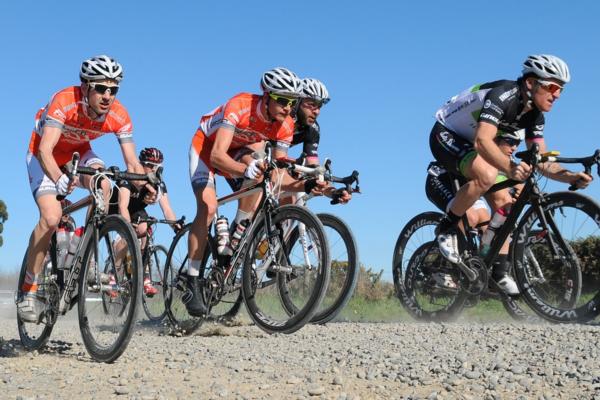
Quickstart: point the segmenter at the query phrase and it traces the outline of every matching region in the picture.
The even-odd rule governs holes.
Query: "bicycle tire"
[[[396,294],[405,310],[416,320],[429,322],[436,321],[450,321],[455,319],[462,311],[469,296],[467,292],[459,288],[451,291],[440,289],[435,294],[434,287],[429,283],[432,279],[434,269],[421,267],[423,261],[429,260],[431,264],[449,263],[439,253],[435,236],[434,230],[444,215],[438,212],[424,212],[414,217],[404,226],[396,242],[393,259],[393,277]],[[431,298],[436,300],[441,297],[446,304],[435,310],[428,310],[426,306],[420,303],[416,291],[418,285],[416,279],[422,275],[424,282],[420,285],[431,290]],[[452,275],[455,281],[460,282],[458,269],[449,264],[447,268],[438,267],[434,266],[435,271],[442,270]],[[451,295],[447,302],[445,294]],[[423,274],[430,272],[429,276]],[[412,242],[411,238],[416,238]],[[434,258],[425,258],[430,256]]]
[[[591,277],[582,278],[583,273],[579,256],[574,248],[582,238],[570,236],[562,219],[574,212],[582,212],[587,218],[578,217],[576,236],[581,232],[591,232],[596,234],[600,226],[600,206],[592,199],[579,193],[569,192],[557,192],[545,196],[543,211],[547,220],[554,222],[554,227],[550,226],[550,236],[545,232],[545,237],[554,239],[560,253],[558,259],[547,260],[542,253],[538,253],[538,261],[548,273],[540,279],[524,257],[525,249],[529,244],[530,232],[539,228],[534,225],[539,218],[535,207],[529,207],[521,217],[517,230],[517,237],[513,244],[515,272],[520,292],[531,309],[547,321],[562,323],[575,322],[588,322],[600,314],[600,309],[597,305],[600,300],[599,284]],[[547,281],[546,277],[557,283],[544,285]],[[549,243],[549,239],[542,239],[540,243]],[[559,238],[565,243],[564,247]],[[586,229],[582,227],[587,223]],[[545,248],[542,244],[541,249]]]
[[[26,350],[31,351],[38,350],[44,347],[48,341],[51,335],[53,329],[54,323],[48,320],[39,322],[44,325],[43,326],[33,323],[26,322],[20,319],[17,312],[17,323],[19,335],[21,343]],[[22,264],[19,275],[17,291],[17,296],[21,296],[21,288],[25,279],[25,275],[27,270],[27,250],[22,261]],[[48,270],[55,261],[56,257],[55,235],[54,233],[51,243],[49,251],[52,259],[44,263],[43,270],[43,275],[46,275]],[[44,281],[44,276],[40,277]],[[51,265],[47,265],[49,262]]]
[[[187,290],[187,283],[185,279],[188,257],[187,253],[188,249],[187,236],[191,228],[191,223],[184,226],[175,236],[169,248],[166,263],[164,270],[163,289],[166,314],[172,327],[179,334],[186,336],[193,334],[202,324],[204,318],[194,317],[188,314],[183,300]],[[205,251],[204,258],[208,257],[207,251]]]
[[[336,232],[337,237],[335,239],[336,243],[332,243],[333,239],[328,236],[328,243],[331,259],[331,267],[329,283],[325,298],[310,322],[314,324],[325,324],[335,319],[346,305],[354,293],[358,278],[359,269],[358,252],[358,248],[352,232],[348,226],[343,220],[336,216],[328,213],[320,213],[316,215],[322,223],[327,233],[329,228]],[[299,232],[297,229],[293,231],[293,235],[288,241],[293,244],[299,238]],[[289,307],[291,301],[283,301],[284,306]],[[331,244],[335,245],[336,251],[334,252]],[[335,278],[341,275],[341,279]]]
[[[98,231],[98,244],[91,240],[87,243],[83,258],[79,282],[79,292],[78,311],[80,330],[85,347],[92,358],[97,361],[110,363],[117,359],[126,349],[133,333],[138,311],[138,306],[141,302],[142,278],[141,255],[137,238],[130,224],[121,215],[108,215],[103,220]],[[101,284],[99,289],[94,289],[93,278],[88,280],[88,275],[101,265],[106,265],[105,261],[113,263],[115,270],[116,289],[112,284],[110,290],[117,293],[114,307],[106,313],[106,304],[101,300],[106,291]],[[130,263],[122,261],[120,268],[114,264],[114,247],[124,243],[127,247],[127,251],[124,261],[130,256]],[[100,247],[104,242],[107,246],[108,260],[99,259],[104,256],[99,252],[97,261],[94,256],[96,244]],[[100,343],[108,335],[107,331],[118,332],[114,340],[105,340],[110,343]],[[102,313],[94,312],[94,303],[102,301]],[[98,324],[98,332],[96,335],[92,326],[96,317],[100,320]],[[111,322],[114,329],[110,330]],[[123,320],[117,322],[117,318]],[[102,314],[106,317],[101,319]]]
[[[268,249],[267,253],[260,254],[259,247],[266,238],[264,220],[259,222],[250,234],[250,243],[242,273],[242,292],[248,313],[255,324],[268,333],[292,333],[301,328],[312,319],[325,295],[328,285],[330,269],[330,257],[323,226],[318,217],[304,207],[293,205],[284,205],[273,210],[271,216],[273,225],[278,231],[278,247],[274,249]],[[275,253],[279,265],[305,275],[304,284],[308,279],[312,284],[306,295],[306,302],[297,308],[297,312],[290,316],[285,307],[277,308],[272,304],[269,305],[269,289],[257,288],[264,283],[256,274],[260,267],[255,268],[257,260],[266,260],[270,258],[264,254]],[[318,264],[314,272],[305,266],[298,266],[290,264],[290,250],[285,248],[290,242],[282,237],[286,228],[282,228],[282,221],[289,221],[290,229],[296,229],[293,224],[303,224],[309,234],[312,247],[315,251]],[[276,294],[280,301],[291,298],[289,283],[296,279],[288,279],[292,273],[277,272],[275,279]],[[266,243],[270,248],[271,244],[268,239]]]
[[[151,297],[147,296],[145,292],[142,293],[142,303],[144,311],[148,319],[154,323],[159,323],[165,318],[166,314],[164,298],[163,281],[164,283],[164,271],[168,254],[166,247],[159,245],[155,245],[148,257],[149,269],[148,273],[153,286],[159,291]],[[159,257],[160,253],[165,257]]]

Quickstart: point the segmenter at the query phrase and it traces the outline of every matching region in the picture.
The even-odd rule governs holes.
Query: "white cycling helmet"
[[[305,98],[312,99],[319,101],[325,104],[330,100],[328,91],[324,84],[320,81],[316,79],[312,78],[305,78],[302,80],[301,97]]]
[[[546,78],[544,79],[552,78],[556,79],[564,83],[568,83],[570,80],[570,73],[567,64],[561,59],[555,56],[542,54],[540,55],[530,55],[523,64],[523,69],[522,71],[523,75],[529,74],[533,74],[541,78]]]
[[[520,129],[513,132],[498,131],[497,136],[497,137],[502,138],[509,138],[515,140],[523,141],[525,138],[525,131],[524,129]]]
[[[301,89],[301,81],[297,75],[284,67],[278,67],[263,73],[261,81],[261,88],[264,92],[271,93],[278,95],[294,97],[299,97]]]
[[[85,81],[94,81],[108,79],[112,79],[120,82],[123,77],[123,68],[116,60],[106,55],[99,55],[86,60],[82,64],[80,72],[80,78]]]

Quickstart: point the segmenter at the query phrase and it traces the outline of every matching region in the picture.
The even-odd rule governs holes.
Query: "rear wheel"
[[[37,293],[43,298],[46,305],[46,311],[42,315],[42,320],[38,323],[32,323],[24,321],[17,315],[17,321],[19,336],[22,344],[24,348],[30,351],[37,350],[45,346],[50,336],[58,314],[59,289],[55,282],[51,279],[52,267],[56,259],[56,255],[55,236],[53,236],[50,248],[44,261],[42,272],[40,276],[40,288]],[[17,298],[20,298],[23,294],[21,290],[23,284],[25,280],[27,254],[25,254],[20,272],[18,281]]]

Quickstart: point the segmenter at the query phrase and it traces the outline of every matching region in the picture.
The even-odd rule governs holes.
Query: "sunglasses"
[[[110,86],[99,84],[93,83],[89,83],[89,87],[91,88],[100,94],[104,95],[108,89],[109,91],[110,89],[110,95],[112,96],[116,95],[119,89],[119,86]]]
[[[508,137],[499,137],[500,141],[501,140],[508,145],[512,147],[513,146],[519,146],[521,142],[521,140]]]
[[[310,99],[312,100],[304,100],[302,103],[303,106],[309,109],[314,111],[314,110],[322,108],[323,105],[326,104],[326,101],[320,101],[314,100]]]
[[[538,85],[545,89],[547,91],[551,93],[556,93],[554,92],[561,91],[562,93],[563,88],[564,87],[552,81],[538,80],[537,81]]]
[[[271,98],[281,106],[284,107],[289,107],[287,106],[294,108],[298,101],[298,99],[281,96],[270,93],[269,94],[270,98]]]
[[[146,162],[142,162],[141,164],[146,167],[154,169],[156,169],[161,166],[163,165],[160,163]]]

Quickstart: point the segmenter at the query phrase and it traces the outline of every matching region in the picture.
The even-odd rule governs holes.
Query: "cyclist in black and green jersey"
[[[525,138],[528,148],[536,142],[542,152],[547,151],[543,134],[545,121],[543,113],[551,110],[554,103],[561,95],[564,85],[570,81],[570,74],[567,64],[558,57],[550,55],[531,55],[523,63],[522,76],[515,81],[503,80],[477,85],[455,96],[436,113],[436,122],[430,134],[430,147],[435,159],[448,169],[465,177],[467,181],[457,193],[455,199],[438,228],[438,239],[441,253],[450,261],[456,263],[460,261],[456,233],[456,224],[469,208],[495,183],[498,173],[502,172],[512,179],[525,180],[531,172],[530,166],[521,162],[517,162],[501,152],[494,140],[499,133]],[[587,186],[592,178],[582,172],[571,172],[557,163],[546,163],[540,170],[545,176],[558,181],[573,184],[580,188]],[[508,273],[510,266],[507,258],[508,248],[507,242],[500,253],[501,262],[493,271],[493,277],[508,294],[518,294],[517,285]],[[509,209],[511,205],[492,200],[491,206],[495,211],[501,208]],[[496,199],[506,198],[505,194],[498,193]]]

